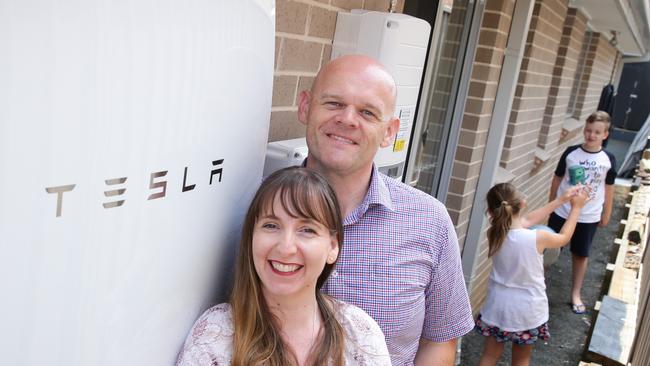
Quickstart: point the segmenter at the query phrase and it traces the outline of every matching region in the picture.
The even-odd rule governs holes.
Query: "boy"
[[[562,155],[555,171],[551,187],[550,196],[551,201],[571,187],[571,182],[569,170],[577,171],[582,181],[590,190],[590,199],[582,209],[575,231],[571,239],[570,249],[572,253],[572,284],[571,301],[572,311],[577,314],[583,314],[587,311],[580,294],[587,267],[589,251],[597,227],[604,227],[608,224],[612,210],[614,185],[616,173],[614,156],[603,149],[602,143],[607,138],[610,124],[610,115],[603,111],[598,111],[591,114],[587,119],[583,130],[584,140],[583,144],[568,147]],[[553,212],[549,219],[549,226],[558,233],[570,211],[570,204],[565,204]]]

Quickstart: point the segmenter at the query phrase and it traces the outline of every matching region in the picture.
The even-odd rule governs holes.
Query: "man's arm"
[[[429,284],[425,290],[425,315],[417,353],[415,359],[415,364],[419,366],[426,365],[445,366],[454,364],[457,340],[456,339],[470,332],[474,327],[474,322],[463,274],[460,252],[455,229],[451,220],[444,207],[439,205],[440,212],[433,215],[426,225],[431,225],[431,232],[439,232],[437,236],[432,238],[433,268]]]
[[[610,219],[612,211],[613,201],[614,189],[614,185],[605,185],[603,211],[601,215],[601,219],[597,227],[606,227]]]
[[[454,365],[457,345],[457,339],[453,339],[446,342],[435,342],[422,338],[421,337],[419,344],[418,350],[416,355],[414,364],[417,366],[450,366]]]

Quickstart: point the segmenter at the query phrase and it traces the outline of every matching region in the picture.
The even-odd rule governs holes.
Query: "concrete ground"
[[[578,365],[582,355],[587,336],[592,320],[591,313],[584,315],[577,315],[572,312],[569,304],[570,300],[571,276],[571,259],[570,250],[564,249],[558,260],[546,273],[546,281],[550,315],[549,324],[551,339],[547,342],[539,341],[533,351],[531,365],[553,366],[558,365]],[[628,188],[617,185],[612,216],[609,225],[605,228],[600,228],[597,232],[592,246],[588,269],[583,287],[582,298],[590,311],[599,297],[606,267],[624,210],[627,197]],[[484,337],[472,331],[462,339],[461,365],[478,365],[483,346]],[[507,346],[498,365],[510,365],[510,345]]]

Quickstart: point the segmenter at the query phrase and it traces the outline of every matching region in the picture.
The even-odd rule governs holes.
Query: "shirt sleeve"
[[[565,150],[561,156],[558,162],[558,164],[554,172],[555,176],[559,177],[563,177],[565,175],[566,169],[566,159],[568,155],[572,150],[571,147]]]
[[[607,185],[611,185],[615,184],[615,179],[617,175],[616,166],[616,160],[614,155],[609,152],[605,151],[610,161],[611,166],[609,170],[607,171],[605,180],[605,184]]]
[[[430,282],[425,291],[425,317],[422,337],[434,342],[445,342],[464,335],[473,329],[474,325],[470,304],[464,280],[457,237],[451,219],[442,204],[437,218],[432,218],[433,226],[430,230],[437,235],[432,235],[433,241],[431,245],[434,262]]]

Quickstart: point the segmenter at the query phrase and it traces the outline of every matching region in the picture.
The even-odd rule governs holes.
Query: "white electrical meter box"
[[[384,65],[394,78],[397,86],[397,97],[395,115],[400,118],[400,128],[392,145],[379,150],[375,158],[375,163],[380,171],[398,179],[402,179],[422,77],[430,33],[430,25],[424,20],[403,14],[360,10],[354,10],[350,13],[339,12],[338,15],[332,50],[332,59],[343,55],[360,54],[374,58]]]
[[[305,138],[296,138],[296,139],[277,141],[268,143],[267,148],[266,157],[263,174],[264,179],[272,173],[283,168],[301,165],[307,156],[308,152],[307,146]]]

